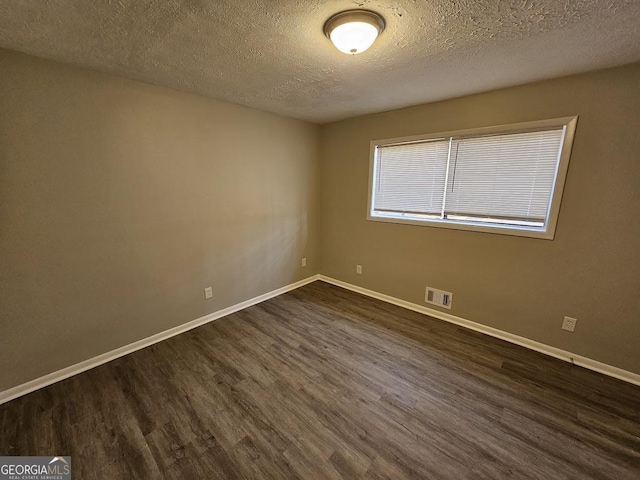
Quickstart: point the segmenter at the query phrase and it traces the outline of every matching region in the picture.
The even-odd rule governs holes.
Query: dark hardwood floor
[[[365,479],[640,479],[640,388],[489,337],[320,282],[316,282],[0,406],[0,455],[71,455],[74,479],[239,479],[244,478]]]

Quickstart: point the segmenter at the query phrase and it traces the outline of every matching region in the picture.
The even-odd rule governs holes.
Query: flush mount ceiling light
[[[366,10],[349,10],[338,13],[327,20],[324,26],[324,33],[341,52],[354,55],[364,52],[373,44],[377,37],[385,29],[385,22],[382,16],[374,12]]]

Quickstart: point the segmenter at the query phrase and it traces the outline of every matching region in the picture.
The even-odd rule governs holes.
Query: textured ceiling
[[[0,46],[163,86],[196,93],[318,123],[417,104],[631,62],[640,61],[640,0],[294,0],[0,0]],[[383,14],[388,27],[369,51],[354,57],[338,52],[322,33],[323,22],[332,14],[348,8],[368,8]]]

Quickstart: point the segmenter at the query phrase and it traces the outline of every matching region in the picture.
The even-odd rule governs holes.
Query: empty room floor
[[[462,328],[318,281],[86,372],[0,406],[0,455],[71,455],[75,479],[287,478],[318,479],[384,478],[459,479],[501,478],[534,479],[640,479],[640,388]]]

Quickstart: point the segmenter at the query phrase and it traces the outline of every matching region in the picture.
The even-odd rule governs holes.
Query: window
[[[413,224],[553,239],[577,118],[571,117],[544,121],[379,141],[372,142],[368,220]]]

